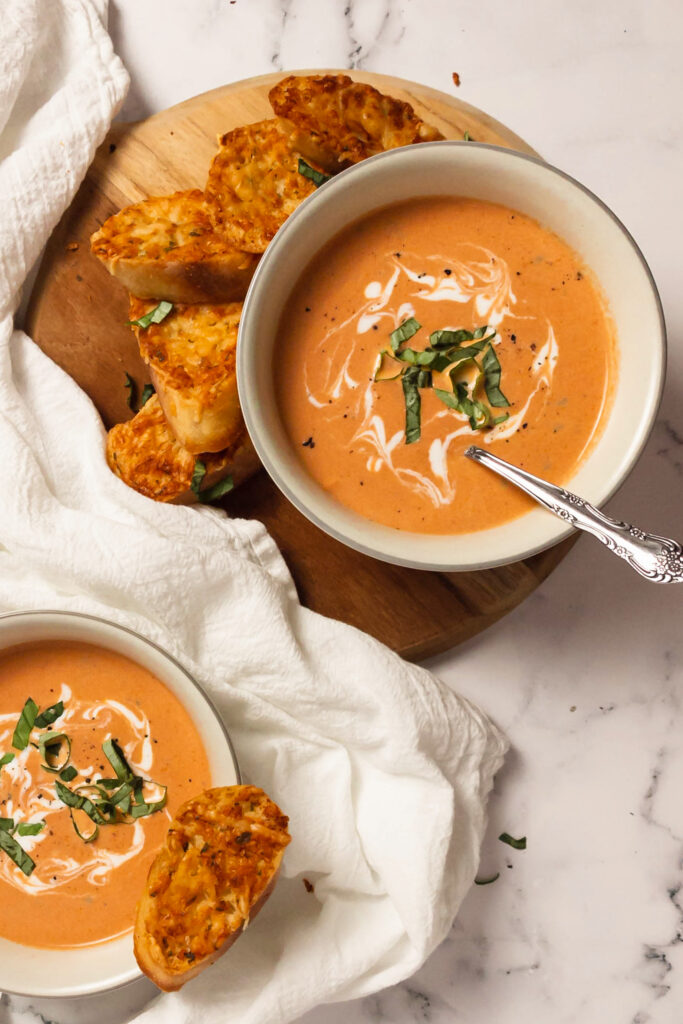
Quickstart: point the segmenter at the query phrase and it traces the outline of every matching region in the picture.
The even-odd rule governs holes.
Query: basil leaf
[[[45,826],[45,822],[29,823],[20,823],[17,828],[17,834],[20,836],[33,836],[39,834]]]
[[[144,407],[148,400],[156,393],[154,386],[150,383],[146,383],[143,388],[140,401],[140,408]]]
[[[132,807],[130,812],[132,817],[135,819],[142,817],[148,816],[160,810],[165,806],[167,797],[167,787],[163,786],[159,786],[155,783],[150,783],[150,785],[154,785],[160,793],[159,797],[155,800],[149,800],[142,799],[141,790],[139,794],[140,798]]]
[[[126,380],[124,386],[128,391],[127,404],[131,410],[136,411],[137,403],[137,385],[133,378],[126,372],[125,375]]]
[[[301,158],[298,159],[298,173],[312,181],[318,187],[330,180],[331,176],[319,171],[312,167],[305,161]]]
[[[61,780],[65,782],[69,782],[73,780],[78,775],[78,771],[73,765],[69,765],[58,773]]]
[[[395,330],[391,332],[390,337],[391,347],[393,352],[397,352],[401,344],[415,335],[421,329],[421,325],[413,316],[402,322]]]
[[[30,876],[36,866],[31,857],[26,853],[15,839],[6,831],[0,829],[0,850],[4,851],[26,876]]]
[[[198,498],[200,502],[206,504],[217,500],[234,489],[234,482],[231,475],[228,475],[211,487],[198,491]]]
[[[89,798],[84,797],[69,789],[60,782],[56,780],[55,789],[58,797],[65,805],[73,809],[82,810],[97,824],[105,824],[105,820],[101,813]]]
[[[402,349],[396,353],[396,358],[411,365],[428,367],[436,372],[442,372],[450,365],[452,361],[447,354],[432,350],[428,348],[424,350],[415,350],[409,349]]]
[[[102,778],[96,780],[96,785],[105,789],[106,790],[112,789],[116,789],[119,787],[120,783],[119,779]]]
[[[496,881],[500,877],[500,873],[498,871],[495,875],[485,878],[480,879],[475,877],[474,884],[479,885],[481,886],[490,884]]]
[[[490,422],[490,414],[484,405],[476,400],[469,397],[467,385],[462,382],[454,382],[454,393],[439,389],[433,389],[436,396],[448,407],[468,417],[471,429],[474,430],[481,429]]]
[[[196,459],[190,486],[195,495],[199,496],[202,481],[206,473],[206,466],[200,459]]]
[[[404,368],[399,368],[398,372],[391,376],[380,376],[384,363],[386,357],[391,359],[395,359],[390,353],[383,349],[379,354],[373,375],[373,382],[383,382],[397,379],[404,373]]]
[[[14,830],[14,818],[0,817],[0,830],[11,832]]]
[[[488,400],[491,406],[498,407],[510,406],[510,403],[500,389],[501,371],[501,366],[492,345],[490,343],[482,358],[482,364],[485,377],[485,388]]]
[[[110,738],[103,743],[102,748],[118,779],[123,782],[128,782],[134,777],[134,773],[130,767],[121,748],[115,739]]]
[[[526,836],[519,839],[514,838],[506,832],[504,832],[498,837],[501,842],[503,842],[517,850],[525,850],[527,845]]]
[[[34,700],[29,697],[26,702],[16,726],[13,735],[12,744],[15,749],[22,750],[26,748],[38,713],[38,707]]]
[[[473,339],[476,340],[483,338],[488,330],[492,330],[492,337],[496,336],[496,332],[495,328],[490,328],[487,324],[474,330],[473,335]]]
[[[15,754],[11,752],[7,752],[0,757],[0,768],[4,767],[7,763],[8,764],[15,759]]]
[[[463,135],[463,140],[467,142],[472,141],[473,141],[468,130],[465,130],[464,134]]]
[[[56,774],[65,769],[69,762],[71,754],[71,740],[64,732],[51,732],[43,735],[40,739],[38,747],[42,761],[41,767],[49,772]]]
[[[510,413],[505,413],[501,415],[492,419],[491,421],[491,425],[494,426],[506,421],[510,418]]]
[[[463,329],[454,330],[446,329],[441,329],[430,334],[430,346],[435,349],[448,348],[452,346],[458,346],[465,342],[474,340],[474,336],[473,332]]]
[[[36,717],[34,725],[39,728],[44,728],[52,724],[63,714],[64,708],[63,702],[61,700],[56,703],[45,710]]]
[[[421,400],[418,385],[418,377],[421,371],[416,368],[409,368],[402,378],[405,407],[405,444],[415,443],[421,437]]]
[[[99,827],[85,811],[84,809],[75,808],[71,808],[70,813],[72,824],[76,833],[83,842],[87,844],[97,839],[99,832]]]
[[[152,324],[160,324],[173,309],[173,303],[164,300],[146,314],[136,320],[126,322],[132,326],[137,326],[143,329],[147,328]]]

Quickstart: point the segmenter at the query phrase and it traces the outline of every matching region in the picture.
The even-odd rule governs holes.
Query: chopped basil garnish
[[[61,700],[44,710],[36,717],[34,725],[39,728],[45,728],[55,722],[63,714],[64,708],[63,702]]]
[[[488,400],[491,406],[498,407],[508,407],[510,403],[500,389],[501,371],[500,363],[491,344],[490,343],[482,358],[482,364],[485,377],[485,388]]]
[[[500,873],[499,872],[489,877],[478,879],[480,878],[475,878],[475,885],[481,885],[479,886],[487,885],[493,883],[500,877]]]
[[[136,803],[132,806],[130,811],[131,815],[134,819],[147,816],[160,810],[165,806],[167,797],[167,787],[157,787],[158,797],[154,800],[147,800],[142,797],[142,789],[136,794],[139,798]]]
[[[516,839],[506,832],[504,832],[498,837],[501,842],[503,842],[517,850],[525,850],[527,845],[526,837],[521,837],[520,839]]]
[[[99,834],[99,828],[97,823],[91,819],[84,809],[76,808],[70,808],[70,813],[71,819],[75,832],[83,842],[87,844],[96,840]]]
[[[69,782],[78,776],[78,772],[73,765],[69,765],[58,773],[61,780],[65,782]]]
[[[402,322],[390,335],[390,339],[392,351],[397,352],[401,344],[415,335],[421,329],[421,325],[413,316]]]
[[[64,732],[51,732],[45,734],[40,738],[38,747],[42,761],[41,768],[56,775],[68,766],[71,753],[71,740]]]
[[[386,350],[382,350],[379,354],[373,375],[373,382],[380,382],[398,379],[403,373],[404,369],[399,366],[397,372],[390,375],[383,372],[385,359],[395,359]],[[392,371],[396,367],[391,367]]]
[[[128,325],[137,326],[143,329],[147,328],[152,324],[160,324],[173,309],[173,303],[164,300],[146,314],[136,320],[128,321]]]
[[[4,830],[0,830],[0,850],[4,851],[26,876],[30,876],[36,866],[31,857],[26,853],[12,835],[8,832]]]
[[[15,826],[13,818],[4,817],[0,817],[0,830],[11,832],[13,831]]]
[[[201,484],[206,473],[206,466],[200,459],[196,459],[190,486],[192,491],[198,496],[200,492]]]
[[[127,404],[131,410],[136,411],[137,407],[137,385],[133,378],[126,372],[125,375],[125,387],[128,391]]]
[[[452,391],[434,387],[436,397],[449,408],[467,417],[472,430],[480,430],[505,421],[509,414],[493,418],[489,407],[476,396],[478,389],[484,387],[490,406],[508,406],[509,402],[500,389],[501,368],[492,344],[497,331],[485,324],[473,330],[446,328],[432,332],[426,349],[401,348],[402,344],[421,329],[421,324],[411,316],[390,334],[391,352],[385,349],[380,352],[373,376],[374,382],[402,378],[406,415],[405,444],[412,444],[421,437],[421,403],[419,388],[432,388],[432,373],[443,373],[449,369]],[[479,371],[470,389],[465,382],[455,378],[465,364],[471,364]],[[385,357],[407,365],[400,371],[391,375],[383,370]]]
[[[231,475],[228,475],[211,487],[198,491],[199,502],[207,504],[217,500],[234,489],[234,482]]]
[[[11,752],[7,752],[0,757],[0,768],[1,768],[10,763],[14,760],[15,754]]]
[[[201,485],[206,474],[206,466],[200,459],[196,459],[190,487],[200,503],[207,504],[220,498],[231,491],[234,487],[234,482],[232,476],[228,475],[210,487],[202,489]]]
[[[133,772],[129,765],[121,748],[115,739],[110,738],[103,743],[102,748],[105,755],[115,773],[118,780],[122,782],[126,782],[133,778]]]
[[[21,750],[25,749],[28,744],[31,732],[34,726],[38,711],[38,707],[34,700],[29,697],[26,702],[22,711],[13,735],[12,744],[15,749]]]
[[[318,187],[319,187],[330,179],[331,176],[317,170],[311,166],[301,158],[298,159],[298,173],[309,179]]]
[[[71,808],[84,811],[92,820],[98,824],[105,824],[105,819],[98,809],[88,797],[85,797],[69,789],[60,782],[56,780],[55,789],[58,797],[65,805]]]
[[[463,140],[467,142],[472,141],[473,141],[468,130],[465,130],[464,134],[463,135]]]
[[[405,372],[402,378],[402,382],[405,405],[405,444],[412,444],[421,437],[421,400],[419,392],[418,379],[421,372],[417,367],[412,367]]]
[[[38,822],[36,823],[20,823],[17,827],[16,831],[19,836],[34,836],[40,833],[45,826],[45,822]]]
[[[155,388],[150,382],[144,385],[141,396],[140,404],[140,408],[144,407],[147,402],[155,393]]]

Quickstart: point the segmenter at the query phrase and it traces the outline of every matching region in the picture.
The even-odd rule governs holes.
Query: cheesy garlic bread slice
[[[107,435],[106,456],[111,470],[128,485],[142,494],[157,501],[186,504],[207,500],[216,486],[222,482],[226,493],[229,488],[228,476],[235,487],[258,470],[260,463],[243,424],[236,433],[230,445],[220,452],[204,454],[199,458],[182,447],[173,435],[164,416],[158,397],[154,394],[131,420],[114,426]]]
[[[227,447],[242,428],[242,417],[238,399],[236,377],[236,343],[242,303],[174,305],[159,323],[151,322],[145,327],[146,317],[159,306],[156,302],[130,297],[130,320],[137,338],[141,355],[150,368],[151,377],[172,432],[181,445],[192,453],[218,452]]]
[[[258,261],[255,255],[237,250],[215,232],[201,190],[193,190],[148,199],[129,206],[109,218],[91,238],[91,249],[113,275],[133,294],[141,298],[153,298],[185,303],[226,302],[243,299]]]
[[[252,253],[262,254],[278,229],[293,211],[316,187],[310,179],[298,172],[299,155],[291,149],[287,136],[276,118],[234,129],[219,138],[219,149],[210,167],[206,190],[206,195],[217,230],[234,246]]]
[[[353,80],[346,75],[300,76],[291,75],[277,83],[269,93],[270,104],[289,135],[291,146],[307,160],[312,160],[331,174],[385,150],[416,143],[443,139],[443,135],[416,115],[411,105],[383,94],[373,87]]]
[[[141,969],[163,991],[175,991],[219,958],[235,941],[264,904],[275,885],[284,851],[290,840],[287,818],[262,790],[254,786],[241,785],[208,790],[183,804],[169,828],[166,842],[152,864],[143,895],[138,905],[134,934],[135,955]]]

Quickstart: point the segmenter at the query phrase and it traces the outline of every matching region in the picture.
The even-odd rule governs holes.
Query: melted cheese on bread
[[[142,970],[164,991],[177,989],[216,960],[233,943],[261,907],[274,886],[285,848],[289,844],[288,819],[263,791],[252,785],[213,788],[183,804],[169,828],[166,842],[151,866],[144,894],[138,906],[134,936],[135,955]]]
[[[410,144],[443,139],[442,133],[417,117],[411,105],[384,94],[371,86],[353,81],[348,75],[326,75],[322,76],[288,76],[273,87],[269,94],[271,105],[290,135],[290,145],[331,173],[383,151]]]
[[[254,255],[238,250],[215,232],[202,191],[192,190],[145,200],[127,207],[108,219],[91,238],[91,249],[113,275],[136,296],[185,303],[233,301],[243,299],[258,261]]]

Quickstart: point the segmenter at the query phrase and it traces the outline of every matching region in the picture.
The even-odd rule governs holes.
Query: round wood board
[[[89,252],[89,237],[115,210],[146,197],[204,185],[218,135],[239,125],[272,116],[267,91],[284,75],[277,73],[241,81],[198,96],[136,124],[115,123],[99,150],[77,195],[50,238],[25,316],[27,330],[41,348],[76,380],[92,398],[107,427],[130,417],[124,385],[126,371],[141,385],[150,379],[128,326],[128,295]],[[339,544],[310,523],[286,500],[263,471],[223,500],[230,515],[262,520],[278,544],[292,572],[302,602],[314,610],[357,626],[413,661],[437,654],[475,635],[522,602],[557,565],[575,542],[573,537],[540,554],[508,566],[468,573],[438,573],[407,569],[379,562]],[[447,138],[462,139],[466,130],[472,139],[534,153],[521,138],[476,108],[436,90],[390,76],[353,71],[354,78],[411,103],[423,118],[438,127]]]

